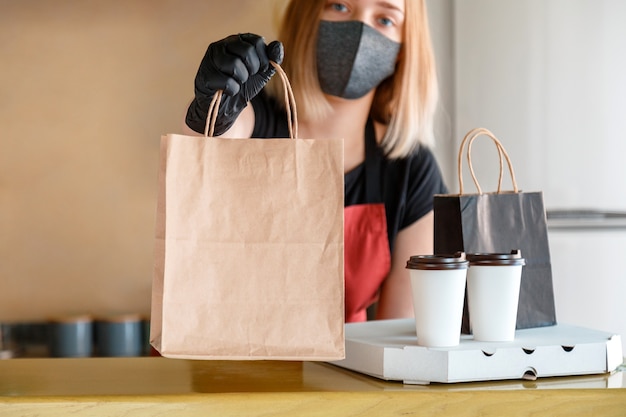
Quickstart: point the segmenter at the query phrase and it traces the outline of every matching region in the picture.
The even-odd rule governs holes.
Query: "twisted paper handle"
[[[462,157],[464,148],[467,142],[467,158],[471,176],[479,194],[483,193],[474,171],[471,158],[471,149],[473,141],[478,137],[484,135],[492,139],[497,148],[499,156],[499,173],[497,193],[501,193],[501,188],[504,168],[503,165],[503,158],[506,159],[513,187],[513,191],[517,193],[519,192],[512,163],[508,154],[501,143],[492,132],[484,128],[475,128],[466,134],[461,143],[458,155],[458,168],[459,190],[460,194],[462,195],[464,191],[462,172]]]
[[[286,74],[283,69],[279,65],[272,61],[269,62],[275,69],[281,80],[283,87],[286,106],[288,125],[291,140],[298,137],[298,131],[297,110],[293,91]],[[209,106],[208,115],[204,133],[204,136],[209,137],[213,137],[215,124],[217,119],[220,102],[223,94],[223,90],[218,90],[214,96]]]

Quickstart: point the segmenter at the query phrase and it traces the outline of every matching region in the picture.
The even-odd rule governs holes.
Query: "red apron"
[[[382,201],[381,172],[382,156],[377,145],[373,123],[370,118],[365,130],[365,184],[365,204],[350,205],[344,208],[344,249],[345,285],[345,322],[365,321],[367,317],[367,308],[378,299],[379,288],[389,273],[391,265],[391,259],[385,207]]]
[[[363,204],[345,207],[344,211],[345,281],[345,318],[346,322],[366,321],[367,317],[366,309],[377,300],[379,287],[389,273],[391,262],[389,247],[385,209],[384,204]]]

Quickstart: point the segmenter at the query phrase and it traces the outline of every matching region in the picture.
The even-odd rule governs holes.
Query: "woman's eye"
[[[394,26],[394,22],[392,19],[388,18],[379,18],[378,21],[381,25],[386,27],[390,27]]]
[[[341,12],[345,12],[348,10],[346,6],[344,4],[338,3],[332,3],[331,5],[330,3],[330,8],[335,11]]]

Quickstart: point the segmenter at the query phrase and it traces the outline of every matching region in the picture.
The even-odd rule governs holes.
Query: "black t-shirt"
[[[410,225],[433,209],[433,195],[447,192],[439,167],[430,149],[420,146],[409,157],[398,159],[386,159],[383,151],[376,142],[373,124],[369,121],[365,131],[366,149],[366,161],[345,174],[345,206],[372,203],[384,203],[385,207],[390,250],[393,252],[395,239],[399,231]],[[262,92],[251,101],[255,114],[255,124],[252,137],[259,138],[274,138],[289,137],[286,113],[277,103]]]

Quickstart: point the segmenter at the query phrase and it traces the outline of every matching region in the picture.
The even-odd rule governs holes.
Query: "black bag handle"
[[[291,140],[298,137],[298,129],[297,112],[294,94],[286,74],[282,68],[276,63],[270,60],[270,64],[274,67],[280,78],[283,85],[284,95],[286,106],[288,126]],[[215,125],[218,113],[219,105],[223,94],[223,90],[218,90],[214,96],[209,106],[208,115],[204,133],[204,137],[213,137]]]
[[[519,192],[512,163],[508,154],[501,143],[492,132],[484,128],[475,128],[468,132],[462,141],[459,149],[458,158],[458,167],[459,193],[462,195],[464,191],[462,172],[462,157],[464,148],[467,142],[467,158],[471,176],[478,191],[478,194],[483,194],[482,190],[480,186],[474,171],[471,158],[471,149],[473,141],[480,136],[485,135],[492,139],[497,148],[499,156],[499,173],[497,193],[501,193],[501,188],[504,168],[503,165],[503,158],[506,159],[513,187],[513,191],[517,193]]]

